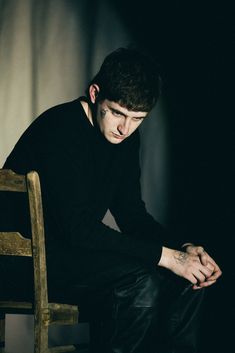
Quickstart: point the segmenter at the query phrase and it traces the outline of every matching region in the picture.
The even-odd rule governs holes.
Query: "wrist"
[[[162,252],[161,257],[158,263],[158,266],[166,268],[170,268],[170,266],[172,255],[174,251],[174,250],[163,246],[162,248]]]

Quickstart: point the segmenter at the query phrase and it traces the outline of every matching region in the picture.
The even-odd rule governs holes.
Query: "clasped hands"
[[[188,244],[190,245],[186,245],[185,250],[187,254],[196,255],[200,261],[200,262],[203,267],[199,272],[200,272],[197,277],[195,276],[196,280],[197,278],[197,284],[193,283],[193,289],[200,289],[204,287],[207,287],[215,283],[220,276],[222,275],[222,271],[221,270],[217,264],[212,258],[204,249],[202,246],[196,246],[192,244]]]
[[[179,251],[180,250],[171,249],[163,246],[162,250],[162,254],[159,262],[158,263],[159,266],[164,267],[168,269],[177,275],[182,277],[191,282],[192,286],[194,290],[209,286],[215,283],[222,273],[218,265],[212,258],[204,249],[202,246],[196,246],[190,243],[183,245],[183,250]]]

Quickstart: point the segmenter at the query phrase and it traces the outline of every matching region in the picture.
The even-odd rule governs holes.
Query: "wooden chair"
[[[78,323],[78,310],[77,306],[58,303],[48,303],[47,279],[47,275],[45,251],[44,226],[40,184],[39,177],[36,171],[29,172],[26,176],[17,174],[10,170],[0,169],[0,191],[19,192],[27,193],[28,197],[32,239],[28,239],[24,237],[18,232],[0,232],[0,255],[25,256],[33,258],[34,286],[34,298],[33,302],[22,302],[0,301],[0,345],[4,348],[5,338],[5,314],[10,313],[28,313],[34,315],[34,353],[45,353],[68,352],[76,350],[74,346],[59,346],[48,349],[48,330],[49,326],[54,324],[71,325]]]

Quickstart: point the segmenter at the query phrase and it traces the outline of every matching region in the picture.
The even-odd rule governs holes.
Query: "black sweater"
[[[107,253],[127,256],[149,266],[155,266],[160,258],[165,233],[160,225],[146,212],[145,205],[141,198],[139,158],[139,135],[136,130],[128,139],[117,145],[109,143],[103,136],[97,126],[93,127],[87,118],[78,98],[77,100],[54,107],[46,111],[33,122],[20,138],[7,160],[4,167],[19,173],[25,173],[31,170],[38,171],[41,181],[46,235],[47,253],[51,255],[57,251],[67,253],[68,261],[70,249],[77,250],[78,255],[84,251],[94,253],[102,252],[103,256]],[[108,208],[111,211],[120,229],[121,233],[103,224],[102,220]]]

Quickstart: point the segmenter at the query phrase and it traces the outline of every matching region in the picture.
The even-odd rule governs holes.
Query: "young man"
[[[141,198],[139,156],[139,139],[138,128],[156,103],[159,96],[160,80],[157,66],[151,58],[135,50],[120,48],[106,57],[98,73],[91,82],[86,92],[86,97],[51,108],[34,121],[22,136],[3,166],[23,174],[31,170],[37,170],[41,179],[46,235],[49,294],[51,298],[68,297],[71,301],[80,305],[81,309],[88,312],[91,325],[91,352],[108,353],[184,352],[191,353],[196,352],[196,320],[203,293],[201,289],[214,283],[221,274],[219,267],[201,246],[197,246],[187,243],[191,239],[182,239],[183,250],[178,250],[168,247],[171,241],[165,230],[146,211],[144,203]],[[102,220],[108,208],[109,208],[122,232],[118,232],[103,224]]]

